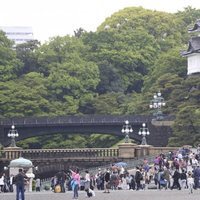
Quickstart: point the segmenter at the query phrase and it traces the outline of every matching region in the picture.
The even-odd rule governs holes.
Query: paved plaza
[[[195,190],[193,194],[189,194],[187,190],[180,190],[182,191],[176,190],[160,190],[162,191],[156,190],[135,191],[123,190],[118,190],[116,191],[112,191],[108,194],[109,193],[104,193],[101,191],[94,191],[96,192],[96,196],[95,197],[87,198],[84,191],[80,191],[79,194],[79,200],[84,200],[88,199],[93,200],[133,200],[131,199],[140,200],[147,200],[151,199],[156,200],[196,200],[200,199],[200,190]],[[41,192],[39,192],[25,193],[25,200],[71,200],[72,198],[72,191],[68,191],[65,193]],[[0,200],[15,200],[15,193],[0,193]]]

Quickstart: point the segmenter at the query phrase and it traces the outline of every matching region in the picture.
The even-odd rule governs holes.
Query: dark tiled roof
[[[193,32],[200,31],[200,19],[198,19],[194,25],[194,27],[190,29],[188,29],[189,32]]]
[[[198,36],[196,37],[194,37],[189,40],[189,45],[187,51],[184,51],[180,54],[183,56],[194,53],[200,53],[200,37]]]

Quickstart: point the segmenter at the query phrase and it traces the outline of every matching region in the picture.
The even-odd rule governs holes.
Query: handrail
[[[118,157],[119,153],[119,152],[118,148],[88,148],[80,149],[82,148],[79,148],[75,149],[23,149],[15,150],[17,149],[1,150],[0,153],[0,158],[9,160],[12,159],[20,157],[24,157],[28,159],[53,159],[58,158],[56,159],[67,158],[95,158]]]
[[[118,148],[87,148],[65,149],[22,149],[18,148],[12,149],[8,148],[6,149],[0,150],[0,159],[3,160],[7,161],[21,157],[23,157],[32,160],[52,160],[59,159],[82,160],[86,159],[93,160],[102,160],[106,159],[108,160],[112,158],[122,158],[121,150]],[[176,147],[149,147],[146,153],[144,153],[146,148],[138,146],[139,147],[135,147],[135,155],[130,156],[132,157],[136,156],[137,157],[144,155],[156,155],[162,152],[163,153],[171,151],[175,151],[180,148]],[[126,150],[124,159],[125,157],[126,159],[127,150]],[[132,151],[129,152],[132,153]]]
[[[111,115],[84,115],[80,116],[68,116],[48,117],[29,117],[19,118],[1,119],[0,117],[0,125],[9,125],[14,123],[15,124],[25,124],[29,125],[34,124],[77,124],[75,123],[83,124],[100,123],[102,124],[107,123],[105,124],[112,123],[121,123],[125,120],[127,119],[131,122],[139,123],[143,122],[147,122],[151,120],[152,118],[152,116],[148,115],[147,116],[143,115],[129,115],[125,116]]]

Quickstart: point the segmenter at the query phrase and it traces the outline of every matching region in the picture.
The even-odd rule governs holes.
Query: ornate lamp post
[[[159,90],[159,92],[154,94],[153,99],[151,101],[149,106],[151,109],[155,109],[156,111],[153,115],[155,116],[157,120],[162,120],[163,118],[163,114],[161,110],[162,106],[165,106],[166,104],[163,97],[162,98],[161,93]]]
[[[127,120],[125,120],[125,125],[123,125],[121,132],[125,134],[125,143],[128,143],[129,141],[129,133],[132,133],[133,131],[132,127],[133,126],[129,125],[129,121]]]
[[[18,130],[16,130],[14,125],[12,125],[11,128],[8,133],[8,137],[12,138],[11,139],[11,142],[10,147],[16,147],[16,145],[15,138],[19,136],[18,132],[16,131]]]
[[[7,171],[8,169],[8,167],[6,166],[4,166],[4,171]]]
[[[150,135],[149,129],[147,128],[145,123],[142,124],[142,129],[141,127],[138,133],[140,135],[142,135],[142,140],[141,145],[147,145],[146,136],[149,135]]]
[[[3,178],[8,178],[9,176],[9,168],[6,166],[4,166],[3,171],[4,169],[4,173],[6,177]]]
[[[38,166],[36,166],[32,169],[34,169],[34,173],[36,178],[38,178]]]

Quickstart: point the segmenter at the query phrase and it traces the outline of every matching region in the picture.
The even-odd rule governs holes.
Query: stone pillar
[[[20,147],[5,147],[3,150],[5,151],[5,155],[6,159],[7,159],[11,160],[16,159],[20,157],[21,157],[21,152],[22,148]]]
[[[135,158],[135,149],[136,145],[132,143],[122,143],[118,145],[119,153],[119,158],[124,158],[126,159]]]
[[[140,158],[142,156],[141,153],[141,147],[140,146],[136,146],[135,151],[135,157]]]
[[[150,154],[149,150],[151,146],[152,145],[139,145],[140,149],[140,156],[143,157],[151,155]],[[139,156],[138,155],[138,157],[139,157]]]

